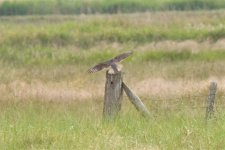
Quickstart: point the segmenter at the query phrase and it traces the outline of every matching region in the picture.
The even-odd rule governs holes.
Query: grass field
[[[51,16],[22,16],[0,17],[0,141],[0,148],[5,149],[145,149],[155,150],[162,149],[223,149],[225,145],[224,136],[224,110],[225,71],[224,67],[225,59],[225,13],[222,9],[216,11],[182,11],[184,12],[174,11],[105,15],[101,14],[70,16],[55,15]],[[87,73],[88,68],[97,63],[112,57],[120,53],[132,50],[135,54],[123,62],[124,80],[141,98],[154,117],[149,121],[141,117],[125,96],[124,98],[122,112],[114,122],[102,121],[103,96],[105,77],[104,71],[91,75]],[[209,83],[213,80],[218,81],[218,91],[216,97],[216,118],[211,120],[206,127],[204,116]]]

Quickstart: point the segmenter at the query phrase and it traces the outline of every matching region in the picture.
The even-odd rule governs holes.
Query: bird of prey
[[[88,70],[89,73],[94,73],[99,71],[105,68],[111,67],[113,69],[114,73],[118,72],[118,67],[117,63],[121,62],[123,60],[132,54],[134,52],[129,51],[131,52],[127,52],[119,55],[115,57],[114,58],[104,62],[98,64]]]

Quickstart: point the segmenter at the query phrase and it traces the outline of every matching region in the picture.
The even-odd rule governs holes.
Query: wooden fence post
[[[110,73],[108,70],[106,73],[105,94],[104,99],[103,117],[106,119],[112,119],[116,117],[121,109],[122,97],[123,93],[122,82],[122,74],[120,71],[116,73]]]
[[[217,83],[215,82],[211,82],[210,85],[209,89],[209,93],[207,101],[206,114],[206,120],[207,120],[213,117],[214,115],[214,104],[215,98],[217,87]]]
[[[149,112],[145,106],[142,102],[140,98],[133,92],[129,89],[125,83],[123,81],[123,88],[126,94],[131,102],[140,113],[141,111],[141,114],[145,117],[150,117],[150,113]]]

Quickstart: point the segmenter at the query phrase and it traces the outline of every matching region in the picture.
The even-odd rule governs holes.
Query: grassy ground
[[[224,70],[225,56],[224,23],[225,18],[224,11],[199,11],[195,12],[164,12],[106,15],[50,16],[0,17],[0,114],[0,147],[4,149],[224,149],[224,121],[223,102],[225,86]],[[106,122],[102,121],[103,96],[105,71],[91,75],[87,74],[87,69],[97,63],[129,50],[135,51],[133,55],[124,62],[124,80],[143,100],[149,110],[155,117],[151,120],[142,119],[125,96],[121,115],[113,122]],[[218,92],[216,98],[216,118],[211,120],[206,127],[204,119],[208,87],[211,80],[216,80],[218,84]]]
[[[101,116],[101,104],[94,101],[81,102],[49,102],[30,100],[32,101],[20,102],[1,102],[0,144],[2,149],[148,149],[152,150],[163,149],[223,149],[224,145],[224,113],[222,110],[216,114],[217,118],[209,122],[207,126],[205,125],[204,116],[205,109],[195,109],[183,108],[178,110],[170,109],[161,109],[157,112],[156,109],[150,109],[156,118],[148,121],[140,117],[134,109],[129,103],[123,108],[123,112],[119,118],[113,122],[103,122]]]

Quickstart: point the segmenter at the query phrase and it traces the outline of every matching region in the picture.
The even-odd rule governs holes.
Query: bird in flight
[[[102,62],[96,65],[88,70],[89,73],[94,73],[99,71],[105,68],[111,67],[113,69],[114,73],[118,72],[118,67],[117,63],[121,62],[123,60],[132,54],[134,52],[129,51],[131,52],[127,52],[119,55],[115,57],[114,58],[104,62]]]

